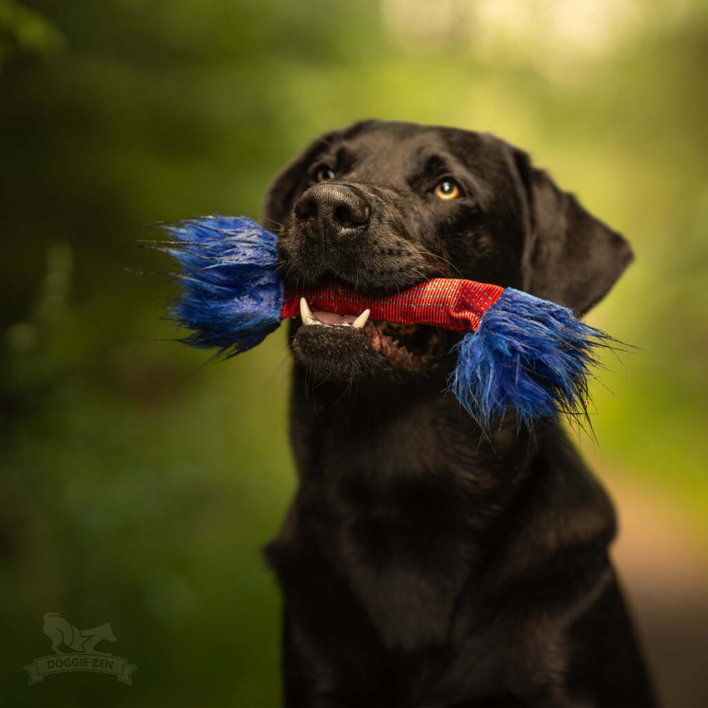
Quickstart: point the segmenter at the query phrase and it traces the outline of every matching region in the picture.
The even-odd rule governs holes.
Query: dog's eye
[[[336,176],[334,172],[330,167],[322,166],[317,170],[316,175],[316,179],[318,183],[327,182],[333,180]]]
[[[459,197],[461,193],[459,186],[453,181],[449,179],[445,179],[436,186],[434,191],[436,196],[444,200],[450,200]]]

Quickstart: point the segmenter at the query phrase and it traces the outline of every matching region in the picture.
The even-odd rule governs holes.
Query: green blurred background
[[[280,703],[278,668],[279,597],[259,549],[275,532],[295,485],[285,429],[289,363],[282,331],[240,358],[219,364],[174,342],[177,333],[161,317],[175,289],[167,276],[129,273],[167,269],[163,256],[133,247],[137,239],[156,236],[145,224],[216,212],[257,217],[270,178],[309,140],[324,130],[370,116],[489,130],[532,152],[537,163],[634,244],[637,261],[589,321],[643,350],[628,354],[596,388],[595,443],[583,437],[581,447],[617,500],[623,534],[614,552],[664,698],[671,705],[708,705],[708,477],[705,460],[708,455],[708,238],[708,6],[696,0],[405,0],[315,1],[0,2],[0,220],[2,233],[0,339],[0,699],[4,705],[268,706]],[[46,611],[58,612],[82,629],[110,621],[118,643],[100,646],[138,665],[130,687],[98,674],[60,674],[30,687],[23,665],[51,652],[41,621]]]

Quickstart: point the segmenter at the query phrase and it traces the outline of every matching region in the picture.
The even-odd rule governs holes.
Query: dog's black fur
[[[299,488],[278,536],[266,550],[284,592],[284,666],[286,703],[291,706],[472,706],[567,705],[648,706],[656,703],[607,550],[617,531],[612,504],[555,421],[521,433],[510,414],[487,440],[451,395],[442,395],[452,356],[441,356],[422,371],[408,371],[388,359],[360,330],[301,326],[297,320],[290,329],[295,360],[291,418],[292,443],[299,473]],[[265,225],[279,230],[282,266],[289,284],[311,286],[331,276],[367,292],[394,291],[433,276],[463,277],[518,288],[585,312],[608,291],[633,258],[625,239],[594,218],[531,163],[527,154],[488,134],[402,123],[367,121],[318,139],[275,179],[265,202]],[[461,193],[457,199],[442,200],[434,192],[441,180],[455,181]]]

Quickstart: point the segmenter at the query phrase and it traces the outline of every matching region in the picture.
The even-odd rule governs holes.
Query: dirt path
[[[620,536],[612,552],[632,607],[662,701],[667,706],[708,706],[708,548],[697,536],[677,503],[659,490],[619,475],[603,474],[602,479],[614,499],[620,522]]]

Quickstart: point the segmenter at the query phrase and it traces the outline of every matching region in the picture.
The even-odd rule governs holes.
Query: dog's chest
[[[365,609],[387,647],[409,650],[445,641],[450,628],[455,602],[469,574],[471,551],[457,533],[434,519],[409,521],[403,519],[403,512],[370,508],[352,516],[342,524],[331,538],[331,561],[347,580],[352,593]]]
[[[469,576],[477,555],[474,531],[470,524],[465,497],[452,473],[438,468],[437,474],[413,469],[406,474],[394,474],[388,479],[380,480],[381,469],[374,471],[340,465],[343,474],[328,484],[325,496],[326,515],[319,524],[318,539],[329,562],[346,583],[355,599],[363,606],[386,646],[408,650],[443,642],[449,633],[456,601]]]
[[[308,529],[307,535],[347,587],[354,601],[363,607],[386,647],[411,650],[444,642],[449,634],[456,602],[477,561],[479,530],[468,491],[462,481],[473,475],[476,461],[472,455],[461,455],[439,413],[427,407],[422,410],[411,408],[390,420],[380,420],[377,425],[360,425],[357,430],[322,420],[316,443],[310,449],[309,464],[303,464],[300,517]]]

